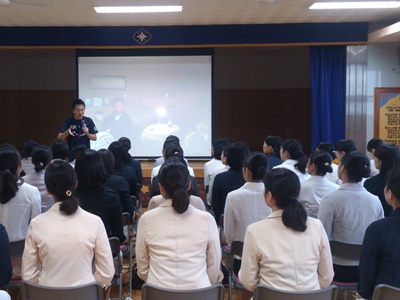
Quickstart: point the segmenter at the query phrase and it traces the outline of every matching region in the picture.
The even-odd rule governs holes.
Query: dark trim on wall
[[[0,27],[0,47],[24,46],[37,47],[47,47],[51,46],[66,47],[70,46],[77,47],[141,47],[145,46],[152,47],[171,45],[184,46],[217,45],[242,44],[262,45],[269,44],[277,44],[284,45],[289,44],[332,43],[366,43],[368,39],[368,23],[364,22],[357,23],[311,23],[289,24],[257,24],[235,25],[205,25],[183,26],[146,26],[142,27],[134,26],[100,27],[96,26],[90,27]]]

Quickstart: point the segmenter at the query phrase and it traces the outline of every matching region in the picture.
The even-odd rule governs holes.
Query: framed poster
[[[391,143],[400,146],[400,87],[398,88],[374,88],[374,137],[380,138],[386,143]]]

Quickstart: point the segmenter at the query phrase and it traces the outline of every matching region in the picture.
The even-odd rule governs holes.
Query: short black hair
[[[335,146],[337,151],[348,153],[352,152],[357,151],[357,147],[354,141],[350,139],[344,139],[338,141]]]
[[[247,144],[246,144],[242,142],[235,142],[230,145],[227,150],[227,163],[233,171],[234,170],[239,170],[242,168],[243,162],[245,158],[250,152],[249,148],[248,148]]]
[[[374,149],[375,149],[380,145],[384,144],[384,141],[382,139],[378,138],[372,138],[367,144],[367,151],[370,152]]]
[[[22,155],[23,158],[31,157],[32,152],[34,148],[38,146],[38,142],[37,142],[34,140],[28,140],[24,142],[23,150]]]
[[[53,155],[53,159],[60,159],[64,160],[68,157],[69,149],[68,145],[66,141],[62,139],[54,139],[50,145],[51,150]]]
[[[77,98],[79,99],[76,99],[72,102],[71,107],[73,111],[77,105],[84,105],[82,106],[86,107],[85,102],[81,99]]]
[[[114,106],[118,103],[124,103],[124,99],[121,97],[117,97],[112,100],[112,105]]]
[[[215,138],[212,144],[214,149],[214,153],[213,157],[218,160],[220,160],[222,151],[223,151],[224,147],[228,146],[230,143],[227,139],[221,138],[217,138],[216,140]]]
[[[131,142],[129,138],[125,137],[120,137],[118,140],[118,142],[122,143],[127,150],[128,152],[131,148]]]

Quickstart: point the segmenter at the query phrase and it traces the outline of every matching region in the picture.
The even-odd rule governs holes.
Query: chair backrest
[[[387,300],[400,299],[400,288],[398,288],[385,284],[380,284],[375,287],[373,296],[372,300]]]
[[[110,245],[112,253],[112,255],[114,258],[118,256],[120,252],[120,242],[118,238],[116,237],[110,237],[109,240]]]
[[[10,242],[10,255],[11,257],[15,257],[22,256],[24,251],[25,241],[26,240],[19,240],[21,241]]]
[[[239,258],[239,260],[242,256],[243,249],[243,245],[244,243],[240,241],[233,241],[231,245],[231,253],[235,258]]]
[[[336,241],[330,241],[330,246],[332,255],[338,258],[344,259],[347,260],[357,260],[357,262],[360,258],[361,254],[362,245],[349,244]]]
[[[122,212],[122,225],[125,226],[130,225],[132,222],[130,215],[128,212],[124,212],[123,214]]]
[[[142,287],[141,291],[142,293],[142,300],[163,300],[167,299],[182,300],[224,300],[224,288],[222,284],[213,285],[209,287],[200,289],[188,290],[175,290],[158,287],[148,283],[145,283]]]
[[[84,300],[104,300],[103,289],[99,283],[95,282],[75,287],[67,287],[57,288],[53,287],[41,286],[28,282],[23,282],[21,285],[21,294],[22,300],[55,300],[53,299],[62,300],[71,300],[75,299]]]
[[[338,299],[339,292],[340,290],[338,286],[332,285],[326,288],[318,290],[297,292],[291,291],[285,291],[276,289],[259,284],[255,288],[253,296],[253,300],[260,300],[264,299],[273,300],[334,300]]]

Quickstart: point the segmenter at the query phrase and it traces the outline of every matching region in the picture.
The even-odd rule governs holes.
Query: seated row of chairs
[[[21,283],[21,292],[22,300],[51,300],[55,299],[60,300],[80,299],[81,300],[104,300],[104,292],[102,286],[97,283],[93,283],[77,287],[65,288],[57,288],[40,286],[26,282]],[[147,283],[142,286],[142,300],[163,300],[167,299],[182,300],[224,300],[224,288],[222,284],[213,285],[206,288],[195,290],[174,290],[157,287]],[[279,290],[261,285],[257,285],[253,295],[253,300],[339,300],[339,288],[334,285],[324,289],[306,292],[291,292]],[[386,300],[399,299],[400,295],[400,289],[382,284],[376,287],[374,293],[373,300]]]

